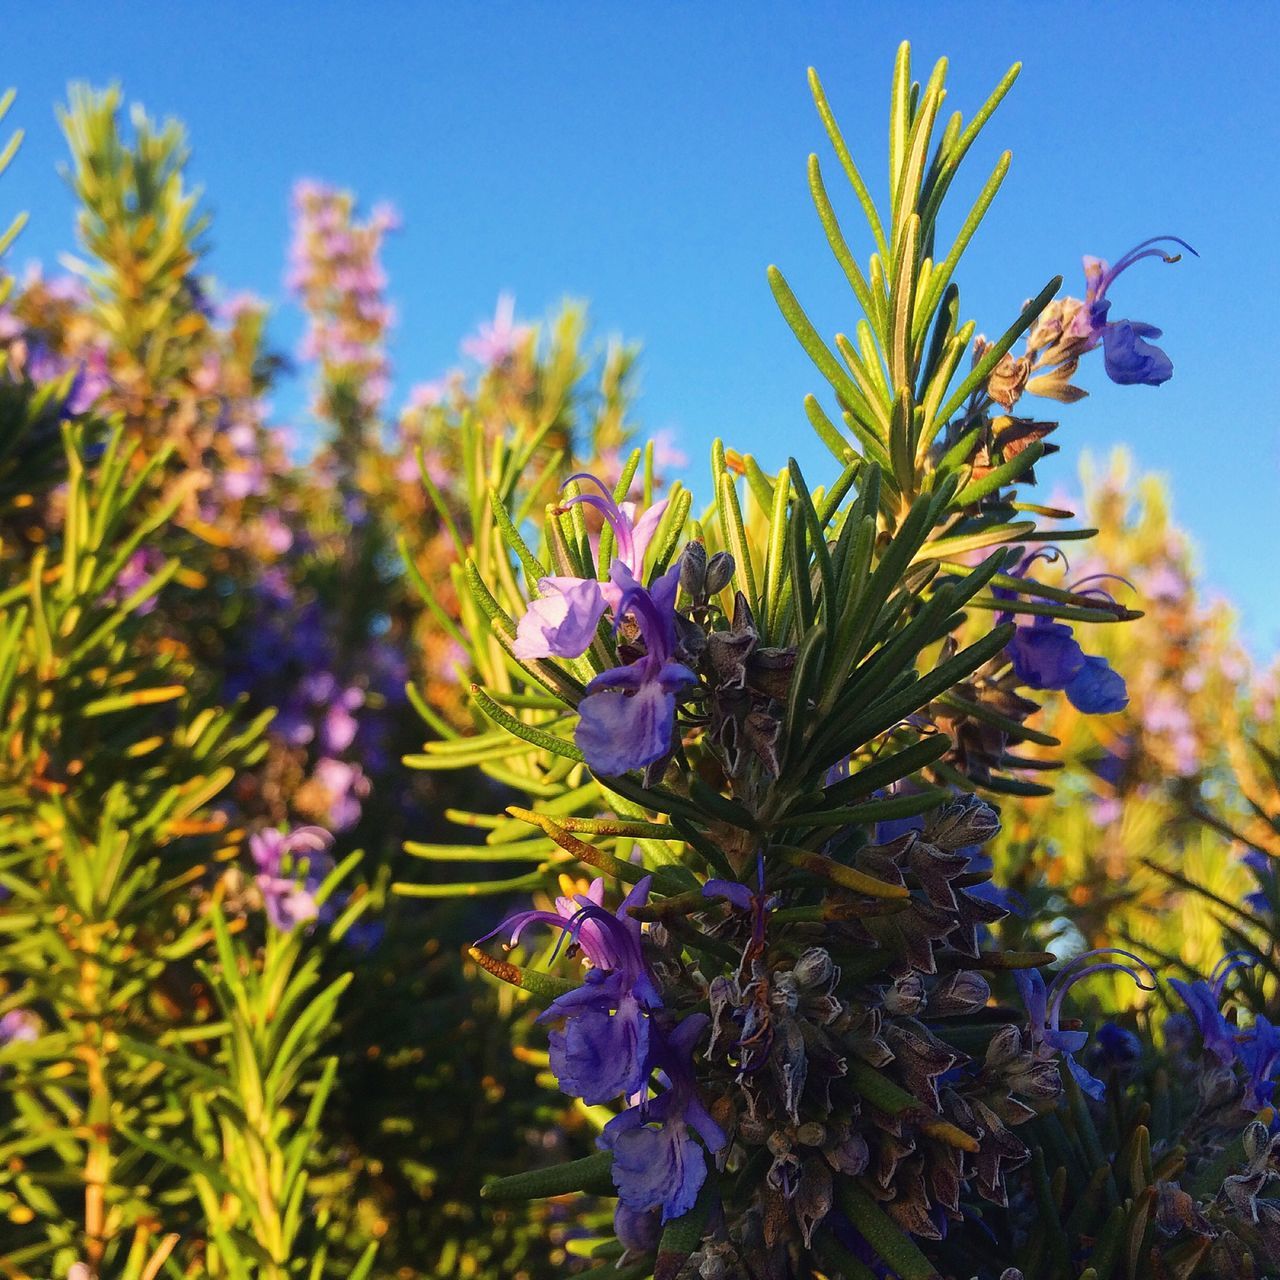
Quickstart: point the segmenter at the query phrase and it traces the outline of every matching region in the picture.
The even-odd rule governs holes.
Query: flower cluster
[[[321,884],[334,867],[330,852],[334,837],[319,827],[301,827],[286,833],[268,828],[253,835],[249,842],[250,855],[256,869],[254,880],[261,894],[267,917],[273,928],[286,933],[319,918],[322,913],[316,895]]]
[[[619,1238],[655,1238],[645,1224],[651,1214],[655,1224],[689,1212],[707,1175],[704,1152],[689,1130],[693,1130],[713,1155],[723,1149],[727,1139],[699,1101],[692,1056],[706,1034],[708,1016],[694,1012],[676,1023],[666,1010],[657,979],[645,954],[641,924],[630,912],[646,905],[651,878],[645,876],[629,891],[614,914],[603,907],[604,881],[596,878],[586,892],[556,899],[556,912],[522,911],[496,929],[514,945],[527,927],[538,922],[560,929],[589,964],[582,985],[556,998],[538,1020],[550,1026],[550,1063],[562,1088],[589,1104],[603,1104],[624,1097],[629,1105],[605,1126],[600,1145],[613,1152],[613,1177],[619,1193]],[[651,1078],[660,1074],[661,1091],[651,1098]]]
[[[399,217],[389,206],[376,206],[367,222],[356,221],[353,195],[310,180],[298,184],[293,192],[296,223],[287,281],[307,311],[309,326],[300,350],[304,359],[318,361],[325,373],[324,384],[330,402],[317,406],[320,415],[331,418],[341,414],[343,406],[332,403],[335,386],[353,398],[361,413],[375,413],[388,393],[390,368],[385,349],[386,335],[395,318],[383,295],[387,280],[379,258],[384,235],[398,227]]]

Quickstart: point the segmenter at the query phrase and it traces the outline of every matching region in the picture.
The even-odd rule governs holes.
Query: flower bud
[[[959,798],[942,807],[927,825],[924,836],[927,841],[948,852],[984,843],[994,837],[1000,830],[999,813],[989,804],[975,795],[970,794]]]
[[[990,996],[990,988],[986,979],[979,973],[972,971],[959,971],[940,984],[930,997],[930,1013],[936,1016],[951,1016],[970,1013],[985,1006]]]
[[[705,546],[698,541],[691,541],[685,547],[680,559],[680,586],[691,597],[696,600],[702,599],[704,594],[704,585],[707,568],[707,558]]]
[[[718,552],[710,558],[706,565],[704,588],[708,596],[717,594],[727,586],[734,576],[735,564],[733,557],[728,552]]]
[[[911,972],[899,978],[885,991],[884,1006],[889,1013],[899,1016],[913,1016],[924,1006],[925,998],[923,980],[919,973]]]
[[[829,953],[822,949],[814,947],[804,952],[796,962],[793,970],[796,981],[802,988],[818,988],[826,985],[831,981],[836,969]]]

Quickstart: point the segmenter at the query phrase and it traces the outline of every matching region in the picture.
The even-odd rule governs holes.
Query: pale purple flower
[[[329,832],[315,826],[304,826],[285,833],[273,828],[255,833],[249,840],[250,855],[257,869],[255,880],[262,895],[267,916],[272,926],[283,933],[320,917],[320,906],[316,897],[319,887],[334,865],[330,850],[334,841]]]
[[[369,794],[371,784],[358,764],[323,756],[314,767],[313,776],[327,792],[329,799],[328,821],[333,831],[343,831],[355,825],[362,811],[361,801]]]
[[[563,576],[547,576],[538,581],[539,598],[531,602],[519,623],[513,651],[518,658],[533,659],[552,656],[568,658],[579,656],[587,651],[608,605],[601,584],[595,580]]]
[[[461,350],[482,365],[489,367],[501,366],[510,360],[531,331],[528,326],[515,324],[514,319],[515,302],[513,296],[504,292],[499,296],[493,321],[482,322],[474,335],[463,340]]]
[[[578,657],[588,649],[606,609],[612,606],[616,618],[622,592],[611,580],[607,582],[566,576],[548,576],[538,580],[539,597],[530,604],[517,629],[514,652],[518,658]],[[634,503],[617,503],[601,480],[588,473],[579,473],[566,482],[586,480],[600,489],[600,494],[589,493],[566,499],[564,508],[579,503],[595,508],[613,531],[615,542],[615,564],[621,563],[634,579],[641,576],[645,554],[668,503],[666,499],[656,502],[637,519]]]
[[[0,1016],[0,1047],[15,1043],[27,1043],[35,1041],[39,1035],[39,1020],[29,1009],[15,1008]]]

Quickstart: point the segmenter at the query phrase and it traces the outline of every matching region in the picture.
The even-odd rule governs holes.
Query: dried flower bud
[[[990,996],[990,987],[986,979],[978,972],[963,970],[954,974],[939,985],[932,993],[930,999],[930,1012],[935,1016],[951,1016],[969,1013],[985,1006]]]
[[[919,1012],[925,1003],[925,997],[923,980],[920,974],[914,971],[900,977],[885,991],[884,1004],[887,1011],[895,1015],[912,1016]]]
[[[684,548],[680,562],[680,586],[692,599],[701,600],[704,595],[704,588],[707,566],[707,556],[705,546],[698,541],[691,541]]]
[[[989,375],[987,380],[986,389],[991,398],[1007,409],[1011,409],[1021,395],[1025,387],[1030,370],[1030,362],[1024,357],[1014,358],[1011,354],[1006,352]]]
[[[1000,831],[999,813],[989,804],[975,795],[970,794],[959,798],[942,807],[932,818],[925,830],[925,840],[947,852],[985,843]]]
[[[717,594],[732,581],[736,566],[731,554],[721,551],[712,556],[706,565],[704,589],[708,596]]]
[[[827,985],[832,979],[836,969],[828,952],[821,948],[810,948],[796,962],[793,970],[796,982],[803,988],[817,988]]]
[[[788,1154],[792,1147],[792,1141],[788,1134],[781,1130],[774,1130],[769,1136],[766,1144],[769,1152],[775,1156],[782,1156]]]

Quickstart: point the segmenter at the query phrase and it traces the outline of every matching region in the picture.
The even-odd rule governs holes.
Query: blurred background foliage
[[[497,646],[472,645],[463,553],[501,584],[500,520],[519,526],[584,468],[617,483],[634,438],[635,347],[594,337],[585,307],[572,302],[538,324],[518,322],[510,299],[461,347],[467,362],[390,403],[389,335],[395,322],[379,251],[397,215],[317,182],[297,185],[287,280],[308,327],[299,353],[271,350],[264,305],[208,277],[204,254],[217,228],[188,174],[183,128],[125,108],[121,92],[74,88],[64,111],[66,174],[80,204],[68,274],[4,276],[0,326],[0,1269],[6,1276],[313,1275],[536,1277],[563,1274],[591,1225],[555,1199],[535,1208],[480,1206],[482,1179],[587,1151],[593,1126],[552,1088],[520,993],[484,982],[463,954],[496,915],[466,881],[477,844],[487,843],[493,895],[555,890],[553,842],[495,815],[508,804],[553,797],[566,815],[596,811],[596,782],[568,792],[533,751],[490,759],[468,681],[520,697]],[[1126,627],[1092,627],[1087,646],[1125,674],[1132,701],[1120,715],[1086,718],[1055,694],[1036,726],[1064,743],[1053,796],[1005,796],[996,874],[1025,904],[1003,936],[1063,954],[1123,942],[1172,972],[1201,975],[1242,939],[1269,958],[1254,1004],[1271,1007],[1278,856],[1277,671],[1241,649],[1228,603],[1207,599],[1165,486],[1121,454],[1084,470],[1078,509],[1101,534],[1070,562],[1039,562],[1033,573],[1055,584],[1095,583],[1145,616]],[[315,876],[314,918],[286,933],[270,927],[247,839],[262,828],[316,824],[335,836],[332,873]],[[308,423],[276,422],[272,391],[301,377],[313,388]],[[649,490],[685,461],[662,439],[643,464]],[[1116,1011],[1150,995],[1122,982],[1097,989]],[[676,484],[665,486],[682,520],[691,498]]]

